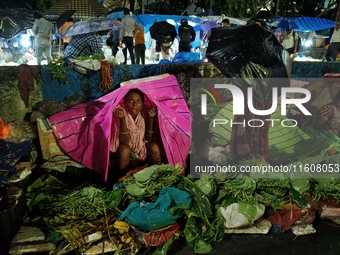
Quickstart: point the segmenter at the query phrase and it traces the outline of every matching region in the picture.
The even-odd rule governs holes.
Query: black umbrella
[[[162,41],[162,40],[165,36],[169,36],[173,39],[172,40],[177,36],[177,32],[175,26],[165,21],[161,21],[159,22],[154,22],[150,29],[149,28],[151,38],[156,40],[157,41]]]
[[[206,54],[207,58],[213,63],[215,64],[218,69],[227,76],[235,77],[239,77],[241,72],[250,61],[268,68],[276,65],[280,62],[283,63],[283,48],[273,33],[255,24],[251,25],[243,26],[232,28],[216,28],[212,30]]]
[[[266,79],[269,78],[287,78],[287,71],[285,66],[284,57],[285,51],[274,35],[269,31],[256,24],[231,28],[217,28],[213,29],[210,38],[206,56],[222,73],[228,77],[238,78],[235,82],[246,94],[248,86],[253,89],[253,95],[256,109],[270,109],[272,98],[272,87],[280,87],[289,86],[288,79]],[[268,137],[269,124],[267,123],[260,128],[253,128],[249,125],[233,125],[230,142],[231,153],[236,160],[240,160],[252,156],[260,156],[266,160],[269,154]],[[270,116],[261,116],[253,114],[246,105],[246,100],[240,103],[238,99],[234,104],[241,104],[245,105],[245,110],[243,115],[234,115],[234,122],[237,123],[251,119],[257,119],[265,122]]]
[[[60,27],[70,18],[78,11],[75,10],[68,10],[66,11],[60,15],[58,19],[56,20],[56,24],[58,31]]]
[[[287,78],[287,73],[284,55],[285,50],[279,42],[273,33],[255,24],[231,28],[216,28],[212,30],[206,54],[207,58],[227,77],[240,78]],[[240,85],[243,88],[251,86],[254,88],[254,95],[259,101],[264,102],[271,94],[271,89],[272,85],[267,81],[257,80],[253,84],[249,84],[248,81]],[[283,83],[274,85],[277,87],[289,86],[285,79]]]

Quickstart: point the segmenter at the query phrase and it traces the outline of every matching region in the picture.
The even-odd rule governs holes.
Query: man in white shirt
[[[339,52],[340,40],[340,23],[337,22],[333,33],[330,40],[330,44],[325,55],[325,57],[327,60],[328,61],[336,61],[337,56]]]
[[[52,58],[51,53],[51,44],[52,34],[53,24],[49,21],[48,21],[44,18],[43,18],[41,14],[37,12],[34,12],[33,15],[35,19],[32,31],[34,35],[34,44],[35,50],[37,57],[37,64],[41,66],[41,62],[43,53],[45,53],[46,59],[47,57],[48,62],[51,62]]]
[[[285,50],[287,50],[290,55],[293,54],[295,54],[297,52],[298,40],[298,35],[290,29],[286,29],[284,33],[280,36],[280,42]]]

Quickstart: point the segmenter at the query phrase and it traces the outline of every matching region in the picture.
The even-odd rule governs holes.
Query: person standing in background
[[[285,50],[287,50],[290,55],[293,54],[297,53],[298,49],[297,50],[298,44],[298,38],[299,40],[298,34],[292,31],[292,29],[286,29],[284,33],[279,37],[279,41],[282,45]]]
[[[188,24],[188,20],[185,18],[184,17],[181,21],[181,24],[178,29],[179,43],[179,52],[190,52],[191,50],[191,42],[195,41],[196,33],[194,29],[191,25]]]
[[[74,24],[74,19],[72,18],[70,18],[60,27],[59,32],[62,37],[63,35],[68,29],[70,27]],[[70,40],[70,37],[66,38],[61,39],[63,40],[63,43],[64,51],[67,46]]]
[[[106,45],[110,47],[112,52],[112,56],[116,57],[117,53],[118,53],[119,41],[119,37],[120,31],[117,29],[113,30],[112,29],[109,33],[109,36],[107,40],[106,41]]]
[[[124,17],[122,20],[123,25],[125,25],[120,31],[120,39],[119,46],[123,49],[124,59],[124,64],[127,64],[127,50],[129,50],[129,52],[131,60],[131,64],[135,64],[134,45],[134,41],[133,43],[134,37],[134,29],[136,26],[140,32],[143,28],[136,20],[131,17],[130,12],[129,10],[125,10],[124,13]],[[125,44],[125,48],[124,49],[123,44]]]
[[[37,58],[37,64],[41,66],[42,56],[44,52],[48,62],[51,62],[52,58],[51,51],[52,46],[51,45],[52,34],[53,24],[49,21],[48,21],[44,18],[42,16],[39,12],[35,12],[34,11],[33,16],[35,19],[34,24],[32,30],[34,37],[34,42],[35,50]]]
[[[135,51],[136,63],[136,64],[140,64],[140,61],[144,66],[145,62],[145,54],[146,48],[145,43],[144,32],[144,28],[141,28],[143,29],[139,31],[137,27],[135,27],[134,32]]]
[[[339,52],[340,42],[340,23],[338,22],[337,22],[334,30],[330,40],[330,44],[326,52],[325,57],[327,61],[336,61],[337,56]]]

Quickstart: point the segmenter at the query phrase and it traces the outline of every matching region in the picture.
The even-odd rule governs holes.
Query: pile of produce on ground
[[[312,223],[319,209],[316,202],[322,199],[329,199],[336,202],[340,200],[340,179],[288,178],[284,177],[272,178],[255,178],[250,175],[230,179],[219,176],[212,178],[206,175],[199,179],[194,179],[189,176],[182,176],[183,168],[179,165],[174,166],[164,164],[159,166],[154,165],[132,172],[124,177],[109,190],[97,184],[84,183],[76,187],[49,174],[42,175],[29,186],[26,193],[28,211],[24,218],[24,224],[28,226],[39,226],[56,245],[58,254],[63,254],[67,251],[74,250],[83,254],[94,254],[97,248],[99,254],[110,251],[116,254],[136,254],[147,250],[156,255],[166,253],[176,241],[182,238],[197,253],[210,253],[213,249],[213,243],[222,241],[226,234],[232,230],[236,230],[259,226],[261,222],[270,222],[268,230],[283,232],[297,225],[304,226]],[[258,163],[262,160],[256,159]]]

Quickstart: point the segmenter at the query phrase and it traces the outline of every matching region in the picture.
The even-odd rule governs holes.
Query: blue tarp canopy
[[[149,14],[139,14],[141,15],[137,15],[138,21],[146,28],[144,28],[146,33],[154,22],[166,21],[171,24],[175,26],[177,31],[180,24],[181,18],[185,18],[189,21],[187,22],[194,27],[204,22],[202,18],[194,16],[190,16],[172,15]]]
[[[327,29],[332,28],[335,26],[335,22],[332,20],[325,19],[321,18],[309,17],[299,17],[295,18],[292,18],[298,26],[299,27],[299,31],[306,32],[316,31],[323,30]]]
[[[311,17],[296,17],[292,18],[285,18],[284,19],[291,20],[295,22],[295,23],[298,27],[298,29],[293,29],[298,31],[305,32],[318,31],[327,29],[332,28],[335,26],[335,22],[332,20],[325,19],[321,18]],[[282,17],[278,17],[274,18],[270,25],[271,25],[275,26],[275,22],[277,23],[278,20],[283,19]]]

